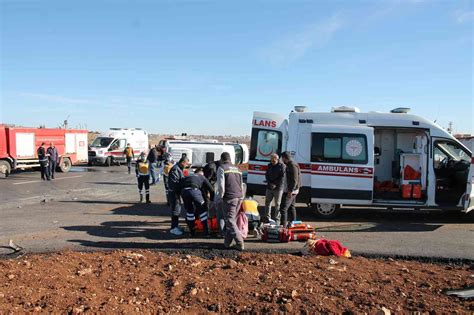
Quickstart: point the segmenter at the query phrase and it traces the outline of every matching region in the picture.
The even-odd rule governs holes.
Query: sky
[[[152,133],[171,134],[180,133],[218,135],[250,135],[253,110],[287,115],[295,105],[307,105],[310,111],[327,112],[334,106],[346,105],[359,107],[362,112],[375,111],[387,112],[395,107],[410,107],[414,113],[432,120],[445,127],[452,121],[455,132],[474,133],[473,87],[473,43],[474,1],[381,0],[377,1],[340,0],[336,1],[144,1],[48,1],[0,0],[0,122],[19,125],[57,127],[67,118],[71,127],[83,127],[95,131],[104,131],[111,127],[141,127]]]

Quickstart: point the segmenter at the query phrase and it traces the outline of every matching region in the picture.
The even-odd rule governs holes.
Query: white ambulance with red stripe
[[[334,217],[343,205],[356,205],[392,208],[437,209],[456,209],[466,213],[474,208],[473,175],[474,162],[471,151],[437,124],[418,116],[408,114],[409,108],[397,108],[388,113],[371,112],[362,114],[356,107],[337,107],[326,113],[307,112],[306,106],[297,106],[286,118],[276,114],[259,112],[254,112],[247,184],[248,194],[265,195],[265,173],[272,153],[280,154],[285,151],[289,151],[299,165],[302,173],[302,187],[299,194],[298,201],[313,205],[319,217]]]
[[[96,137],[90,146],[88,154],[89,158],[89,165],[96,164],[109,166],[116,163],[126,163],[126,158],[124,151],[128,143],[133,149],[136,158],[142,152],[148,151],[148,133],[144,130],[140,128],[110,128],[110,130]]]

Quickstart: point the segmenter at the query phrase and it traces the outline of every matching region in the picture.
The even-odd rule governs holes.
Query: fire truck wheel
[[[109,158],[108,156],[105,162],[105,164],[108,168],[109,167],[112,165],[112,159],[109,155]]]
[[[1,160],[3,161],[0,161],[0,175],[1,173],[4,177],[8,177],[11,171],[11,167],[9,162],[5,161]]]
[[[61,158],[60,167],[59,165],[61,172],[65,173],[69,171],[72,165],[72,164],[69,158],[63,158],[62,160]]]
[[[335,218],[338,214],[340,210],[340,206],[337,204],[328,204],[319,203],[315,204],[312,204],[312,206],[316,215],[320,218],[329,219]]]

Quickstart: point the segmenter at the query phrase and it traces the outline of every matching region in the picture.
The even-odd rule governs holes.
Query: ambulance
[[[89,165],[96,164],[110,166],[116,163],[126,163],[126,158],[124,151],[129,142],[134,151],[135,157],[137,157],[142,152],[148,151],[148,133],[140,128],[110,128],[108,131],[96,137],[90,146],[88,153],[89,161]]]
[[[248,194],[265,195],[265,174],[272,153],[290,152],[294,159],[300,166],[302,177],[302,185],[297,201],[311,205],[317,215],[324,218],[330,218],[336,216],[344,206],[359,206],[368,207],[457,210],[467,213],[474,208],[474,160],[470,150],[437,124],[421,117],[409,114],[409,108],[397,108],[388,113],[372,112],[362,114],[358,108],[345,106],[332,108],[331,112],[308,112],[306,106],[296,106],[287,118],[273,113],[255,112],[253,116],[248,178],[247,183]]]

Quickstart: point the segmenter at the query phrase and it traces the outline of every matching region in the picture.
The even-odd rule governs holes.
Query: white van
[[[236,143],[221,143],[216,140],[206,140],[202,141],[188,140],[176,140],[166,139],[160,141],[160,145],[165,146],[172,157],[174,161],[178,161],[184,153],[189,159],[192,167],[202,167],[210,162],[220,159],[220,155],[224,152],[228,152],[231,157],[232,163],[237,164],[248,163],[249,151],[247,145]]]
[[[126,162],[126,158],[124,152],[127,144],[129,142],[134,151],[135,156],[139,155],[140,153],[148,150],[148,133],[140,128],[110,128],[110,130],[98,136],[92,143],[89,150],[89,165],[96,164],[109,166],[114,163]]]
[[[471,151],[438,125],[428,120],[408,113],[409,108],[399,108],[387,113],[370,112],[361,114],[357,108],[345,107],[334,108],[328,113],[307,112],[305,106],[297,106],[289,115],[288,119],[277,114],[254,112],[247,185],[249,194],[265,195],[264,175],[272,153],[290,152],[301,168],[302,178],[302,187],[298,198],[300,202],[311,204],[319,216],[328,218],[336,215],[342,205],[358,205],[394,208],[419,208],[457,209],[466,213],[474,208],[473,177],[474,160]]]

